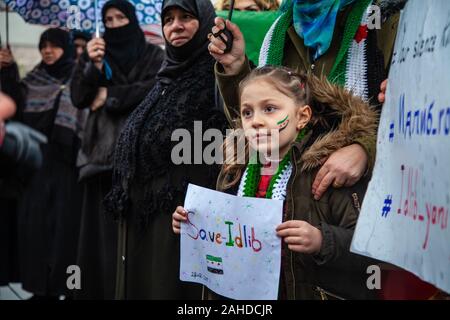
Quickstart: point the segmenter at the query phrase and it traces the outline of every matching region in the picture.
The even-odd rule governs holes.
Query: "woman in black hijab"
[[[215,110],[214,97],[215,81],[213,71],[214,62],[207,49],[208,42],[207,35],[214,22],[215,13],[210,0],[166,0],[163,4],[161,17],[166,45],[166,58],[157,76],[157,83],[138,108],[132,113],[119,138],[114,159],[113,188],[105,200],[106,210],[120,220],[119,237],[119,260],[117,272],[117,285],[116,298],[123,299],[201,299],[201,286],[179,281],[180,239],[171,232],[171,213],[184,198],[189,182],[213,189],[219,168],[215,165],[193,164],[193,156],[186,162],[176,166],[171,157],[172,148],[178,143],[171,140],[173,132],[177,129],[187,130],[193,137],[195,120],[205,130],[212,128],[225,129],[226,120],[221,110]]]
[[[112,161],[117,138],[127,117],[136,108],[156,82],[155,76],[161,65],[164,56],[163,49],[145,42],[144,35],[138,24],[134,7],[130,2],[123,0],[111,0],[102,7],[102,17],[105,28],[104,38],[94,38],[87,45],[87,50],[82,56],[76,68],[72,86],[72,100],[77,108],[91,108],[84,135],[78,164],[80,168],[80,179],[84,188],[78,262],[83,274],[81,284],[81,290],[77,290],[77,297],[84,299],[112,299],[114,295],[115,265],[117,253],[117,225],[103,214],[102,201],[111,186]]]
[[[76,254],[79,234],[81,191],[77,181],[78,177],[76,162],[82,131],[87,115],[85,111],[76,109],[72,104],[70,97],[70,81],[74,65],[74,51],[68,32],[60,29],[53,28],[45,31],[40,37],[39,46],[42,60],[20,83],[15,63],[2,70],[2,87],[8,93],[15,94],[18,111],[16,119],[46,135],[48,143],[41,146],[43,158],[42,167],[27,178],[27,183],[19,202],[18,215],[19,262],[20,279],[24,289],[33,293],[35,297],[56,298],[60,295],[72,296],[72,291],[66,286],[68,266],[76,264]],[[17,186],[11,183],[9,193]]]
[[[91,37],[89,33],[83,31],[77,30],[72,30],[71,34],[75,48],[76,55],[76,59],[74,60],[78,61],[78,60],[83,53],[86,48],[87,42],[90,41]]]

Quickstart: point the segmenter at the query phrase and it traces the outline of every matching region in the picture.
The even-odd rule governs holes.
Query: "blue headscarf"
[[[356,0],[285,0],[279,10],[283,12],[293,9],[293,22],[296,32],[304,41],[305,46],[313,49],[313,58],[315,60],[325,53],[329,49],[333,35],[337,15],[339,11],[348,5],[354,2]]]

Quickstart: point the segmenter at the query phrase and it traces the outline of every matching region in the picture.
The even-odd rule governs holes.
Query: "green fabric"
[[[347,19],[345,27],[343,39],[338,53],[328,78],[331,82],[343,86],[345,85],[345,79],[347,63],[348,50],[360,25],[362,17],[366,9],[372,2],[372,0],[360,0],[355,3]],[[283,14],[275,27],[268,52],[267,63],[269,65],[281,65],[283,61],[284,49],[285,40],[288,28],[292,25],[292,20],[293,12],[291,8]]]
[[[246,47],[246,54],[251,61],[256,65],[258,65],[258,61],[261,45],[267,32],[278,16],[278,12],[276,11],[252,12],[254,11],[233,11],[232,22],[239,26],[244,36]],[[228,18],[228,11],[216,11],[217,16],[224,18]]]
[[[333,83],[338,85],[345,86],[345,78],[347,63],[348,50],[361,23],[362,16],[367,8],[372,2],[372,0],[360,0],[355,3],[353,8],[346,22],[342,43],[334,64],[332,69],[328,77],[328,80]]]
[[[292,23],[292,8],[286,12],[281,16],[274,29],[268,53],[267,61],[266,65],[272,65],[281,66],[283,61],[285,40],[286,39],[287,31],[289,27]]]
[[[247,175],[244,187],[243,194],[246,197],[255,197],[259,183],[261,178],[261,174],[262,164],[258,160],[258,158],[254,158],[248,165]],[[280,163],[275,173],[272,177],[269,184],[266,194],[266,198],[270,199],[272,198],[273,190],[275,184],[280,176],[284,171],[290,162],[291,156],[291,149],[284,157]],[[309,125],[300,131],[296,139],[296,142],[301,142],[305,136],[309,129]]]
[[[258,187],[261,177],[261,171],[262,165],[259,161],[253,164],[252,163],[248,164],[247,176],[243,192],[243,196],[248,197],[255,197],[257,192]],[[290,152],[288,152],[283,159],[279,165],[275,173],[272,177],[266,193],[266,198],[271,199],[272,197],[273,188],[280,175],[281,175],[288,165],[290,161]]]

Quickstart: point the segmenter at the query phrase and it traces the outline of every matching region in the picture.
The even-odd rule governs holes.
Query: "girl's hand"
[[[289,249],[295,252],[310,254],[316,254],[320,251],[322,244],[322,239],[323,239],[321,231],[307,222],[299,220],[291,220],[285,222],[278,226],[276,230],[279,237],[284,238],[285,243],[287,243]]]
[[[212,29],[212,33],[214,34],[225,28],[225,22],[227,27],[233,35],[233,42],[231,51],[227,53],[223,53],[226,46],[220,37],[214,37],[211,33],[208,37],[210,41],[208,47],[210,54],[214,57],[216,61],[222,65],[226,74],[237,74],[245,62],[245,44],[243,35],[238,26],[229,21],[219,17],[215,17],[215,25]],[[222,37],[226,38],[225,34],[222,34]]]
[[[174,233],[179,235],[181,232],[181,222],[186,222],[187,220],[187,213],[185,209],[181,206],[178,206],[172,216],[172,225],[173,231]]]

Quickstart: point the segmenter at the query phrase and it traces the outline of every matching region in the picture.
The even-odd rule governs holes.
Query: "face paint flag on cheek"
[[[288,126],[289,123],[288,114],[284,119],[278,122],[277,121],[277,125],[280,133],[281,132]]]

